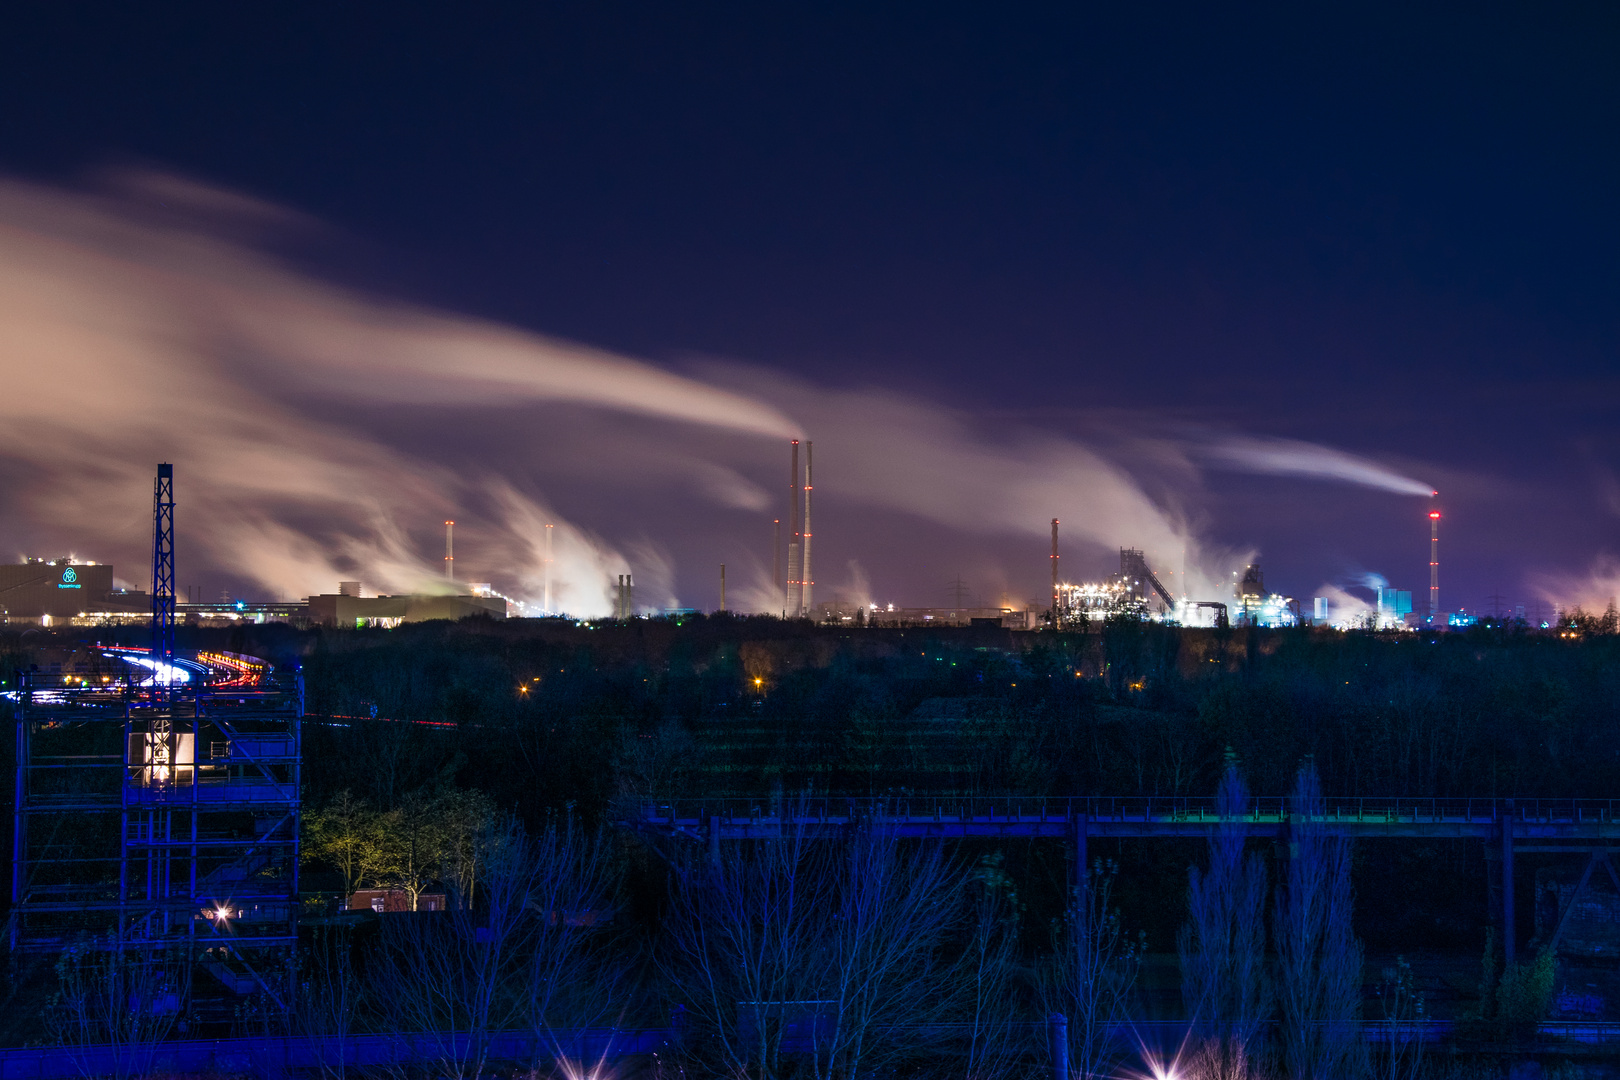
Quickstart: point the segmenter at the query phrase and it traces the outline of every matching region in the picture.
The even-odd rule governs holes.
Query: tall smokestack
[[[454,521],[448,519],[445,523],[446,529],[446,546],[444,560],[446,580],[454,580],[453,565],[453,533]]]
[[[1431,532],[1430,586],[1430,619],[1438,618],[1441,612],[1439,601],[1438,568],[1438,531],[1441,514],[1437,507],[1430,510]],[[1434,498],[1439,495],[1435,491]]]
[[[1059,519],[1053,518],[1051,522],[1051,559],[1052,597],[1051,618],[1053,629],[1058,628],[1060,624],[1059,607],[1058,565],[1059,555],[1058,551]]]
[[[617,578],[616,586],[614,618],[622,620],[633,618],[633,583],[631,574],[620,574]]]
[[[786,587],[786,618],[796,618],[800,615],[801,591],[801,572],[802,532],[800,522],[799,440],[791,440],[790,473],[790,497],[789,538]]]
[[[801,605],[803,614],[813,617],[813,578],[811,558],[811,500],[813,487],[812,468],[812,442],[805,441],[805,466],[803,496],[804,508],[802,550],[802,569],[801,578],[802,588]]]
[[[545,527],[544,576],[544,597],[543,604],[546,614],[552,613],[552,591],[551,576],[553,556],[553,550],[552,546],[554,526],[548,523]]]

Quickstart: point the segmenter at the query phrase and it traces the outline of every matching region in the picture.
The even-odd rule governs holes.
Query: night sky
[[[159,170],[289,207],[324,225],[273,243],[307,273],[379,295],[513,325],[688,372],[720,360],[764,367],[829,390],[891,391],[937,403],[984,426],[1038,427],[1100,447],[1161,495],[1162,469],[1133,455],[1133,440],[1235,435],[1297,439],[1347,451],[1439,488],[1446,515],[1444,607],[1594,598],[1613,586],[1620,511],[1620,12],[1611,5],[639,5],[533,3],[506,5],[16,5],[0,33],[0,171],[37,184],[81,189],[110,166]],[[1375,571],[1422,597],[1428,581],[1426,499],[1302,477],[1203,471],[1170,494],[1213,545],[1258,551],[1269,585],[1298,596]],[[1041,596],[1047,565],[1038,521],[1018,535],[971,534],[839,505],[839,448],[817,442],[818,551],[827,581],[858,559],[878,600],[939,605],[959,572],[976,588]],[[713,606],[710,563],[765,553],[771,513],[721,514],[553,482],[534,467],[558,509],[611,541],[651,535],[669,553],[682,603]],[[761,441],[755,478],[775,494],[786,474],[785,448]],[[1071,553],[1076,570],[1110,568],[1096,545]],[[410,528],[431,546],[436,520]]]

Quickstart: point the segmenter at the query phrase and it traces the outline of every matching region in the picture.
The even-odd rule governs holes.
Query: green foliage
[[[342,875],[347,894],[362,886],[404,889],[414,910],[422,893],[435,883],[448,889],[460,905],[472,905],[485,848],[483,838],[496,818],[495,805],[486,793],[442,784],[408,793],[399,806],[384,812],[345,790],[306,818],[306,833],[302,853],[305,861],[329,865]]]
[[[1496,989],[1496,1017],[1499,1023],[1511,1033],[1534,1027],[1547,1017],[1556,981],[1555,958],[1550,952],[1544,951],[1527,963],[1516,963],[1505,967]]]

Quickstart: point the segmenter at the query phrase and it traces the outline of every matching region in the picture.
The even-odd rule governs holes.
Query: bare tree
[[[1112,1048],[1111,1033],[1127,1016],[1127,1006],[1146,944],[1142,936],[1132,939],[1123,929],[1119,912],[1112,902],[1112,888],[1119,869],[1115,862],[1098,858],[1087,871],[1084,887],[1076,889],[1059,930],[1053,961],[1042,983],[1047,1011],[1060,1013],[1068,1019],[1069,1060],[1078,1078],[1109,1076],[1118,1056]]]
[[[352,932],[348,926],[317,926],[308,946],[302,950],[302,967],[291,1021],[293,1029],[317,1049],[318,1065],[323,1076],[331,1080],[345,1080],[354,1065],[351,1059],[353,1035],[362,1000],[362,986],[354,965]]]
[[[829,968],[824,994],[830,999],[832,1024],[825,1042],[817,1038],[814,1045],[814,1074],[817,1078],[854,1077],[887,1071],[922,1048],[928,1026],[948,1018],[954,970],[943,953],[961,917],[965,875],[946,858],[941,843],[899,843],[894,832],[880,819],[871,822],[843,845],[834,922],[827,930]]]
[[[919,1041],[937,1036],[955,1008],[953,981],[959,969],[945,953],[962,917],[965,874],[934,844],[899,844],[880,818],[842,839],[810,840],[803,826],[784,825],[779,838],[733,845],[716,860],[684,865],[676,879],[661,965],[679,990],[701,1037],[693,1047],[712,1069],[734,1076],[771,1080],[800,1068],[817,1079],[884,1073],[920,1051]]]
[[[715,861],[688,862],[678,870],[665,929],[665,948],[658,961],[682,997],[700,1037],[692,1049],[718,1072],[735,1077],[770,1080],[783,1075],[783,1046],[788,1021],[807,1013],[814,1018],[824,1003],[819,966],[825,916],[835,900],[835,883],[824,858],[801,826],[787,828],[778,839],[734,844]]]
[[[1284,885],[1276,900],[1273,924],[1278,966],[1281,1058],[1289,1080],[1337,1080],[1362,1074],[1367,1065],[1360,1032],[1362,950],[1351,929],[1350,840],[1327,832],[1323,825],[1323,802],[1314,765],[1299,769],[1290,802],[1288,863]]]
[[[1017,963],[1018,912],[1008,896],[1007,875],[996,866],[981,863],[975,874],[977,897],[972,906],[972,931],[959,962],[958,974],[953,981],[961,997],[959,1006],[966,1030],[962,1075],[967,1080],[990,1080],[1010,1074],[1028,1049],[1027,1025],[1020,1024],[1015,982]]]
[[[487,823],[477,838],[477,904],[458,898],[446,912],[385,918],[378,984],[386,1018],[395,1030],[421,1033],[442,1076],[471,1080],[486,1073],[494,1034],[523,1028],[548,1035],[557,1027],[599,1017],[615,984],[609,965],[598,963],[588,941],[594,925],[609,917],[609,872],[600,837],[587,837],[569,822],[551,822],[538,839],[530,838],[515,818],[507,816]]]
[[[615,764],[615,773],[619,779],[620,796],[634,803],[643,799],[668,798],[680,794],[687,775],[701,764],[703,749],[677,717],[667,716],[648,732],[631,730],[623,736]]]
[[[607,948],[620,942],[604,939],[607,924],[613,919],[613,866],[606,837],[600,832],[586,833],[567,817],[552,819],[530,845],[535,868],[525,903],[533,919],[525,976],[528,1026],[555,1045],[555,1031],[597,1023],[618,1006],[625,979],[625,965],[614,958]]]
[[[1380,1048],[1374,1060],[1373,1074],[1383,1080],[1415,1080],[1422,1072],[1424,1041],[1422,1026],[1427,1018],[1424,997],[1417,990],[1410,965],[1403,956],[1397,956],[1393,966],[1384,968],[1376,991],[1380,1016],[1376,1026],[1380,1033]]]
[[[1189,920],[1178,937],[1184,1002],[1190,1013],[1194,1074],[1202,1080],[1244,1080],[1254,1074],[1259,1032],[1270,1007],[1264,969],[1264,905],[1267,888],[1265,867],[1257,855],[1244,853],[1248,796],[1236,766],[1229,766],[1217,795],[1219,823],[1209,845],[1209,868],[1202,873],[1196,866],[1189,869]]]
[[[75,1063],[83,1075],[126,1080],[150,1074],[158,1045],[171,1034],[180,1018],[179,1009],[187,994],[188,963],[173,951],[136,946],[119,949],[100,941],[88,941],[65,948],[55,964],[59,985],[44,1013],[57,1041],[74,1050]]]
[[[492,1034],[527,1021],[527,947],[534,920],[526,904],[536,868],[519,825],[510,818],[485,839],[483,902],[477,909],[457,903],[447,912],[397,916],[384,920],[377,984],[383,997],[384,1015],[393,1030],[420,1033],[440,1074],[458,1080],[475,1080],[486,1071]]]

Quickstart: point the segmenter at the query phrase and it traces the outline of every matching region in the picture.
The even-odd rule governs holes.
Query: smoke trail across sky
[[[1211,440],[1199,448],[1201,457],[1214,466],[1249,472],[1335,481],[1407,495],[1428,496],[1433,493],[1431,486],[1368,460],[1336,449],[1295,440],[1231,436]]]
[[[285,597],[332,591],[338,578],[358,577],[382,592],[442,588],[441,565],[425,538],[449,515],[498,587],[537,600],[544,524],[557,524],[552,578],[562,611],[605,615],[614,574],[635,570],[662,605],[678,603],[678,568],[661,539],[626,529],[603,508],[677,488],[712,510],[672,522],[670,529],[724,529],[777,503],[782,439],[817,438],[818,475],[837,475],[839,499],[848,505],[910,516],[956,534],[1039,538],[1056,515],[1069,539],[1108,549],[1127,542],[1187,571],[1177,590],[1220,592],[1246,553],[1211,551],[1173,498],[1148,496],[1138,475],[1097,448],[1034,426],[1009,426],[882,389],[831,389],[748,365],[704,363],[683,374],[579,345],[371,297],[315,279],[252,246],[252,236],[304,223],[281,209],[167,176],[132,175],[106,191],[74,192],[0,181],[0,479],[0,543],[33,554],[79,553],[128,568],[146,564],[152,464],[175,461],[183,499],[181,558]],[[1158,459],[1175,463],[1185,494],[1197,492],[1197,460],[1249,471],[1340,480],[1404,494],[1428,494],[1427,487],[1369,461],[1313,444],[1245,438],[1158,441]]]

